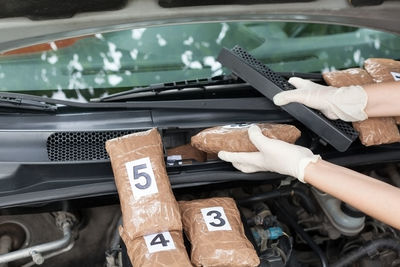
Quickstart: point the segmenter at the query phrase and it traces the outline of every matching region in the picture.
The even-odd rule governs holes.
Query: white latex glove
[[[251,141],[260,152],[238,152],[240,153],[221,151],[218,153],[218,157],[225,161],[231,162],[233,166],[243,172],[248,173],[263,171],[270,171],[292,176],[297,178],[304,183],[304,171],[307,165],[311,162],[316,162],[320,157],[319,155],[315,155],[308,149],[304,147],[287,143],[283,141],[269,138],[263,135],[260,128],[254,124],[248,131],[249,137]]]
[[[327,117],[333,120],[340,119],[346,121],[361,121],[367,119],[368,117],[364,110],[367,104],[368,96],[362,86],[352,86],[336,88],[337,87],[319,85],[311,81],[295,77],[291,77],[288,82],[295,86],[297,90],[291,90],[279,93],[273,98],[275,104],[279,106],[285,105],[292,102],[296,102],[301,103],[311,108],[318,109]]]

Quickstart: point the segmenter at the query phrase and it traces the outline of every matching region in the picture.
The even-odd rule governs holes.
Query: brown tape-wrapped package
[[[251,142],[248,136],[248,129],[251,125],[228,125],[224,126],[220,126],[206,129],[200,132],[191,138],[191,145],[203,151],[216,154],[222,150],[232,152],[254,152],[258,151],[254,145]],[[293,143],[300,137],[301,133],[295,126],[283,124],[259,123],[258,125],[261,129],[263,134],[268,137],[285,141],[291,143]]]
[[[179,201],[181,212],[183,225],[186,235],[190,241],[192,246],[191,255],[191,261],[196,266],[225,266],[227,267],[234,266],[238,267],[243,266],[259,266],[259,259],[253,246],[247,239],[245,235],[239,212],[233,199],[229,198],[212,198],[207,199],[188,201]]]
[[[168,156],[180,156],[182,160],[195,160],[199,162],[205,162],[207,158],[207,157],[206,153],[197,149],[189,144],[184,144],[186,145],[183,145],[168,149],[167,152]]]
[[[400,134],[394,119],[390,117],[384,118],[372,118],[359,122],[353,122],[353,126],[359,133],[360,142],[366,146],[392,143],[400,141]],[[359,69],[348,69],[348,70],[329,72],[322,75],[327,84],[336,87],[355,85],[360,85],[369,84],[374,82],[372,78],[365,70]]]
[[[369,58],[364,63],[364,67],[368,73],[372,76],[375,82],[383,82],[400,81],[400,61],[396,61],[392,59],[376,58]],[[400,115],[395,118],[397,124],[400,124]]]
[[[154,234],[144,237],[137,237],[134,239],[130,239],[124,231],[122,227],[119,228],[120,235],[124,242],[127,248],[127,252],[133,266],[136,267],[168,267],[172,266],[177,267],[190,267],[192,266],[188,257],[184,244],[181,231],[172,231]]]
[[[110,157],[114,174],[116,184],[120,200],[124,226],[126,234],[132,239],[136,237],[145,235],[157,232],[178,230],[182,230],[182,225],[180,217],[179,207],[172,192],[164,161],[161,138],[156,128],[148,131],[136,133],[106,141],[106,149]]]
[[[378,58],[370,58],[364,61],[364,68],[374,80],[376,82],[386,82],[395,81],[399,79],[400,79],[400,61],[396,61],[392,59]],[[399,78],[394,78],[397,77]]]

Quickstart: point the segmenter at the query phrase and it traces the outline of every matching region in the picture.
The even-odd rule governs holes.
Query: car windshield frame
[[[400,51],[400,36],[386,32],[369,29],[329,24],[267,21],[235,21],[233,22],[208,22],[140,28],[88,35],[45,43],[17,49],[0,54],[0,91],[24,93],[80,102],[84,102],[137,87],[147,86],[152,84],[201,79],[229,73],[216,59],[221,48],[225,47],[230,48],[238,44],[275,71],[289,72],[317,73],[361,66],[365,59],[372,57],[396,58]]]

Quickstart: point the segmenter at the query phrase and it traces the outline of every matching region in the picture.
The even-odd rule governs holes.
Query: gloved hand
[[[270,171],[292,176],[297,178],[304,183],[304,171],[307,165],[311,162],[316,162],[320,157],[319,155],[315,155],[308,149],[304,147],[287,143],[283,141],[269,138],[263,135],[260,128],[254,124],[248,131],[249,137],[251,141],[260,152],[238,152],[240,153],[221,151],[218,153],[218,157],[224,160],[232,163],[234,167],[245,173],[250,173],[262,171]]]
[[[301,103],[309,107],[320,110],[324,115],[330,119],[340,119],[346,121],[361,121],[367,119],[368,117],[364,110],[367,104],[368,96],[362,86],[352,86],[336,88],[337,87],[319,85],[311,81],[295,77],[291,77],[288,82],[295,86],[297,90],[291,90],[279,93],[273,98],[275,104],[281,106],[293,102]]]

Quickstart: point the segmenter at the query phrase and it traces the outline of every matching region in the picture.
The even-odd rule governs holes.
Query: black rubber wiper
[[[276,108],[271,101],[262,96],[255,95],[246,95],[246,97],[232,97],[231,94],[234,90],[239,91],[253,88],[248,84],[233,74],[201,79],[183,81],[152,85],[145,87],[136,88],[97,99],[93,99],[89,102],[78,102],[67,100],[62,100],[45,97],[26,94],[5,92],[0,92],[0,107],[32,110],[49,111],[53,112],[57,110],[59,106],[65,106],[77,108],[96,109],[197,109],[220,110],[275,110]],[[194,91],[198,90],[202,91],[223,92],[222,96],[218,98],[213,97],[209,98],[177,100],[153,100],[157,94],[165,93],[169,93],[173,95],[184,92],[189,90]],[[286,72],[287,73],[280,73],[283,77],[288,78],[295,76],[310,79],[318,82],[322,81],[322,74]],[[153,98],[151,100],[131,101],[136,98],[140,98],[144,93]]]
[[[0,93],[0,107],[10,108],[17,109],[36,110],[45,111],[53,111],[57,110],[57,106],[41,101],[29,99],[19,96],[14,96]]]
[[[252,88],[249,84],[245,82],[234,74],[230,74],[228,75],[223,75],[207,78],[174,82],[149,85],[149,86],[138,87],[125,91],[109,95],[101,98],[91,99],[94,102],[108,102],[125,100],[146,97],[155,97],[162,93],[171,92],[171,94],[178,93],[182,93],[189,90],[189,89],[201,91],[214,90],[228,90],[238,88],[246,88],[244,87]],[[295,77],[299,77],[312,80],[318,82],[322,82],[322,75],[318,73],[309,73],[287,72],[282,72],[279,74],[286,78]]]
[[[204,87],[209,86],[221,85],[236,84],[245,83],[234,75],[221,75],[216,77],[198,79],[173,82],[166,83],[154,84],[147,86],[139,87],[135,87],[135,88],[96,99],[91,99],[91,101],[98,102],[119,101],[134,98],[141,95],[151,93],[155,96],[159,93],[172,90],[180,90],[190,88],[195,88],[204,89]]]

